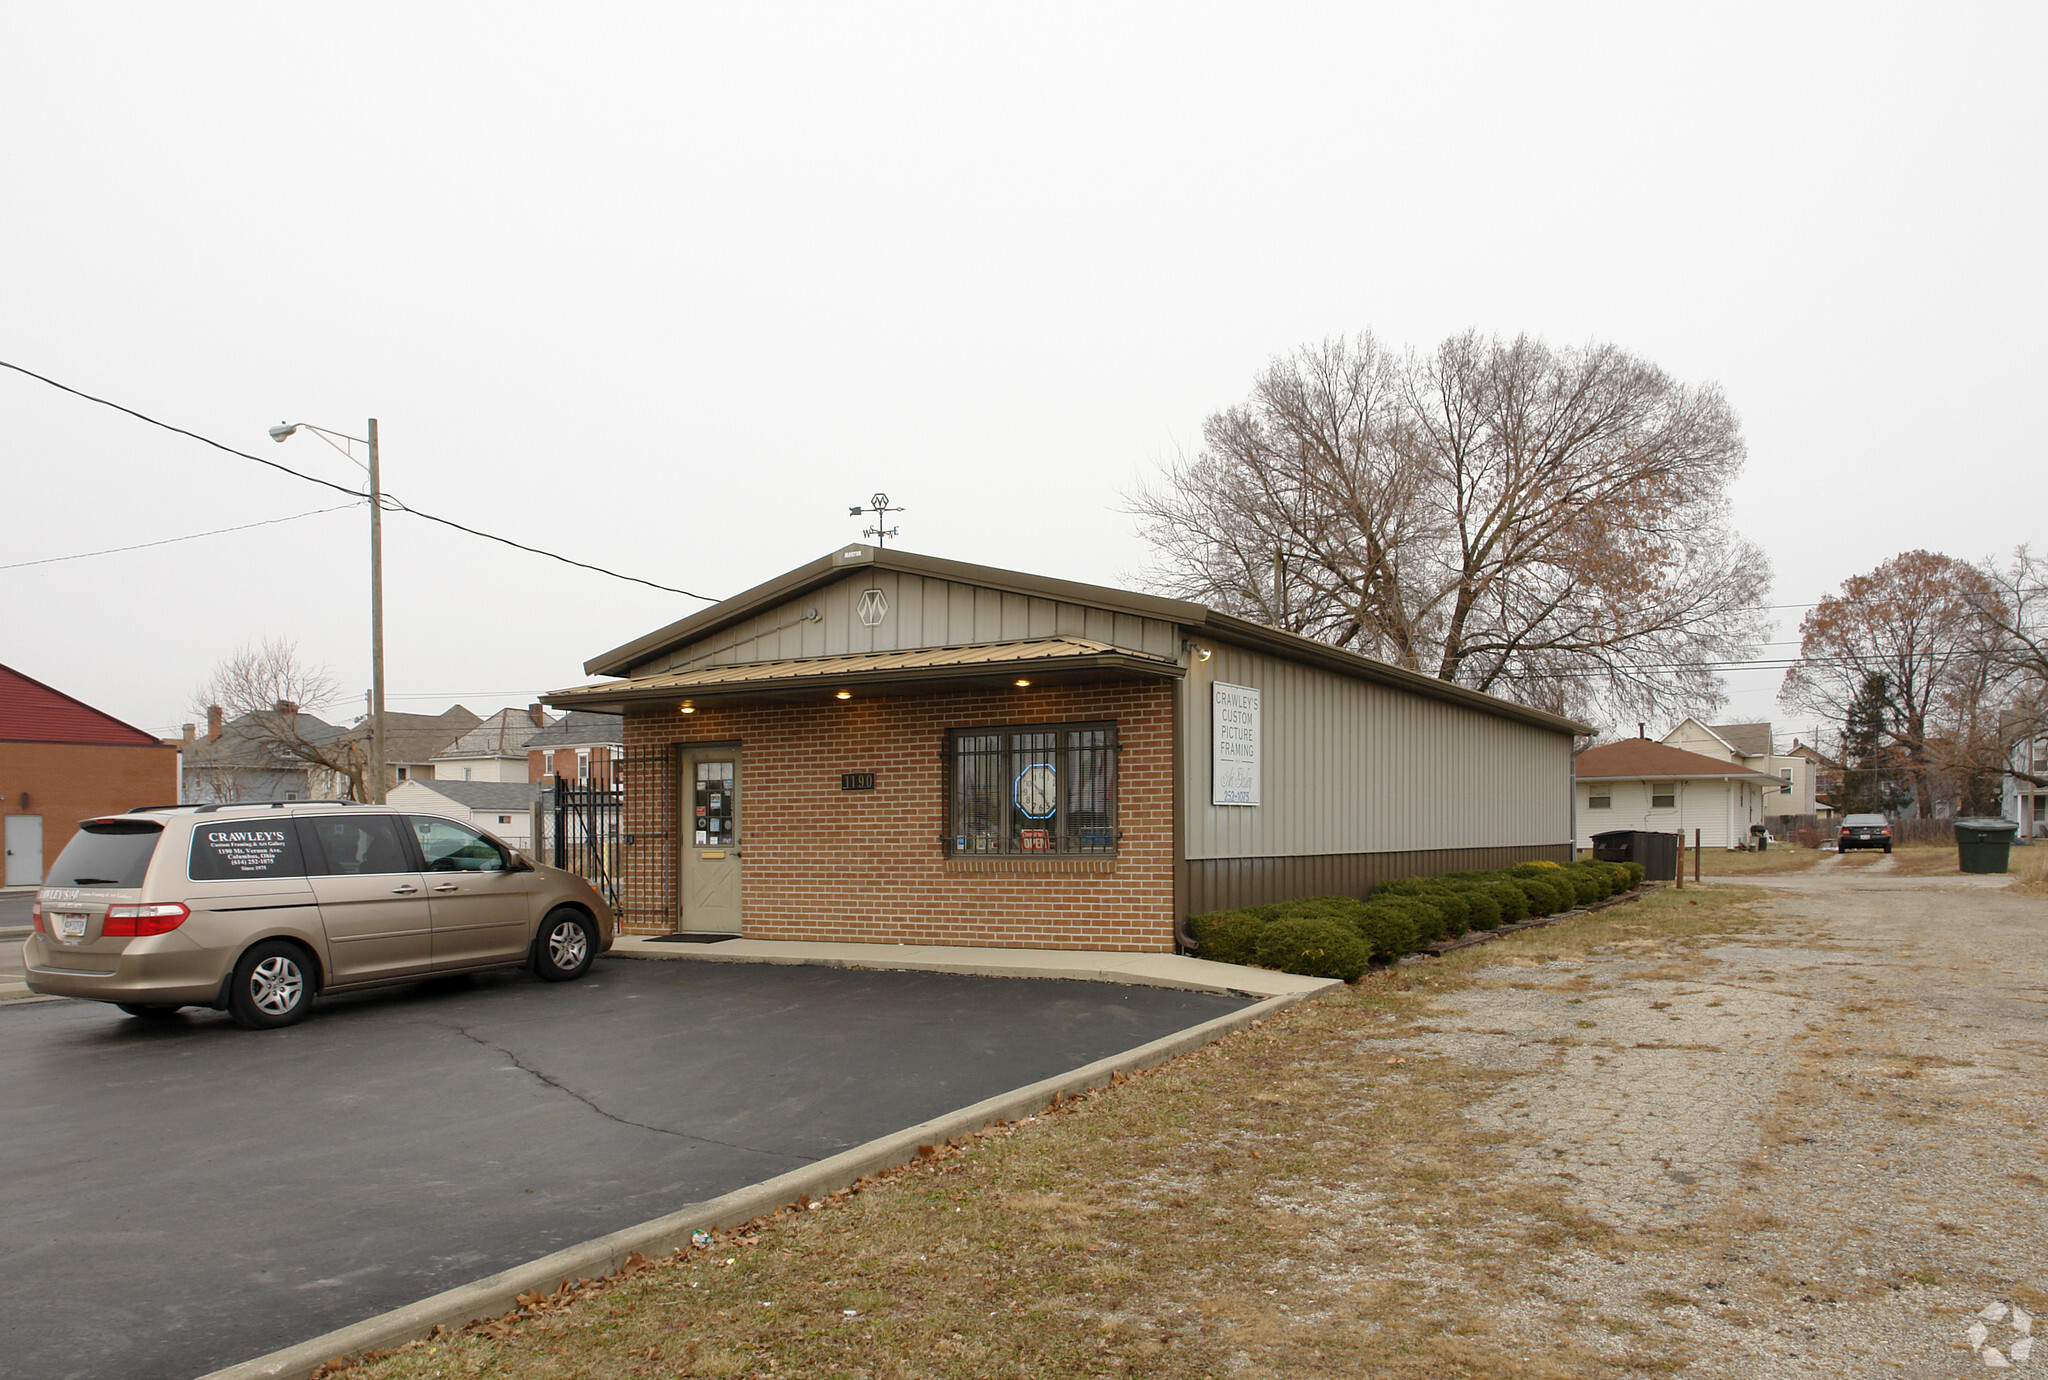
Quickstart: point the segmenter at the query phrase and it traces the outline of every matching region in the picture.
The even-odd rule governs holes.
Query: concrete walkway
[[[658,937],[622,935],[615,942],[612,955],[641,959],[816,965],[1020,977],[1089,980],[1264,997],[1304,995],[1344,984],[1334,979],[1319,979],[1163,953],[775,941],[732,939],[706,943],[666,941]]]

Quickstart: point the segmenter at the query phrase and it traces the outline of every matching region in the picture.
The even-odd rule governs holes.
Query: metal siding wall
[[[1122,648],[1170,658],[1179,655],[1179,634],[1174,624],[898,572],[855,569],[831,585],[763,611],[701,642],[689,644],[633,668],[631,674],[651,674],[685,665],[728,665],[796,657],[962,645],[1065,635],[1085,637]],[[859,623],[855,610],[859,594],[872,585],[890,601],[888,617],[872,630]],[[823,619],[777,627],[816,607]],[[704,656],[705,644],[718,649]]]
[[[1356,856],[1565,845],[1570,835],[1571,738],[1565,735],[1224,644],[1212,643],[1212,661],[1193,661],[1184,687],[1187,730],[1182,749],[1188,860]],[[1210,805],[1211,684],[1218,681],[1261,689],[1262,804],[1256,808]]]
[[[1572,851],[1566,843],[1559,844],[1401,851],[1365,854],[1195,859],[1186,863],[1187,913],[1193,915],[1320,895],[1367,896],[1376,884],[1398,877],[1435,875],[1443,872],[1503,868],[1531,860],[1569,861]]]

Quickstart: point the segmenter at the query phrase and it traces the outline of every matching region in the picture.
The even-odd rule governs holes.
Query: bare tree
[[[1840,594],[1826,597],[1802,619],[1800,662],[1786,674],[1780,697],[1789,704],[1842,722],[1859,692],[1875,676],[1885,684],[1883,724],[1886,741],[1903,754],[1921,816],[1933,816],[1937,795],[1976,797],[1991,731],[1986,715],[2002,690],[2004,679],[1983,609],[1998,603],[1997,592],[1980,570],[1945,555],[1915,550],[1893,557],[1872,571],[1843,581]]]
[[[330,783],[346,782],[346,798],[366,800],[367,761],[360,736],[340,732],[311,714],[340,697],[339,684],[323,670],[307,666],[291,639],[267,638],[256,646],[244,646],[218,664],[208,681],[193,694],[192,709],[213,721],[216,714],[242,756],[253,760],[240,765],[202,766],[197,769],[212,785],[218,799],[234,798],[247,766],[268,764],[280,769],[309,771],[317,789]]]
[[[1725,493],[1745,457],[1737,421],[1717,388],[1689,387],[1612,345],[1557,350],[1526,337],[1508,341],[1464,333],[1427,355],[1390,353],[1369,335],[1304,348],[1259,375],[1249,401],[1208,418],[1202,449],[1127,500],[1156,553],[1153,583],[1167,591],[1472,687],[1562,711],[1616,715],[1707,711],[1723,699],[1710,663],[1749,655],[1761,633],[1768,561],[1728,528]]]
[[[1997,771],[2037,791],[2048,787],[2036,743],[2048,735],[2048,560],[2033,554],[2028,546],[2020,545],[2005,564],[1988,559],[1977,567],[1986,584],[1982,592],[1972,596],[1972,606],[1982,625],[1989,655],[2005,675],[2004,696],[1996,719]]]

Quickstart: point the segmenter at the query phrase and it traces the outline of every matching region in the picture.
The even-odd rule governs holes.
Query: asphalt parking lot
[[[169,1378],[198,1375],[813,1161],[975,1101],[1155,1039],[1244,1005],[1238,998],[1113,984],[799,967],[605,959],[584,982],[553,986],[515,972],[338,998],[286,1031],[244,1032],[216,1013],[189,1011],[174,1027],[152,1028],[93,1002],[0,1004],[0,1260],[0,1376]]]

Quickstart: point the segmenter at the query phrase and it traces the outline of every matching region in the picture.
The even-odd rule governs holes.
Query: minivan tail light
[[[135,904],[116,904],[108,907],[102,929],[102,937],[145,937],[166,933],[179,927],[190,914],[189,908],[182,903]]]
[[[47,935],[40,898],[36,898],[32,903],[31,910],[31,916],[33,927],[36,933]]]

